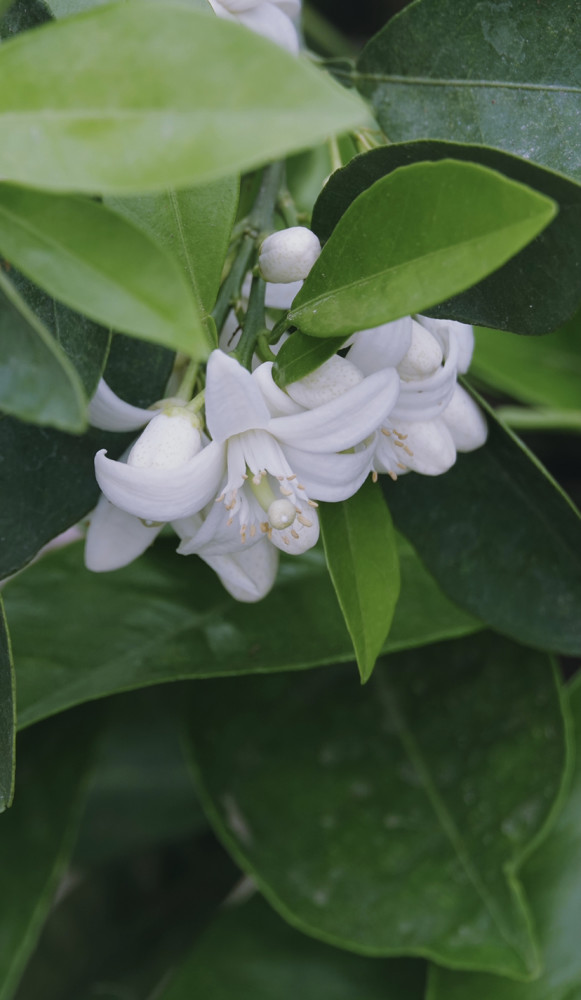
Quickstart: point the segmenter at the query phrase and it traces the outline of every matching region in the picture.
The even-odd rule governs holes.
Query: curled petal
[[[102,495],[91,517],[86,539],[85,552],[85,564],[92,572],[107,572],[126,566],[140,556],[153,542],[163,527],[163,523],[147,526],[141,520],[119,509]]]
[[[456,449],[462,452],[467,452],[480,447],[486,442],[488,428],[484,415],[476,403],[462,387],[457,384],[450,402],[442,414],[442,418],[451,433]]]
[[[269,409],[272,416],[285,416],[303,412],[303,407],[296,402],[285,392],[277,386],[272,377],[272,362],[265,362],[255,369],[252,376],[259,386],[263,397]]]
[[[317,453],[343,451],[362,442],[380,426],[393,408],[399,394],[400,380],[395,369],[387,368],[374,373],[336,399],[310,410],[291,416],[271,419],[268,430],[281,441],[293,447]]]
[[[349,498],[358,490],[371,470],[375,445],[375,434],[363,449],[353,452],[334,454],[314,454],[285,445],[285,454],[296,475],[310,497],[321,501],[336,502]]]
[[[213,441],[189,461],[172,470],[130,466],[107,458],[105,450],[99,451],[95,457],[96,478],[103,492],[112,503],[131,514],[146,520],[167,522],[186,517],[201,510],[215,495],[225,471],[225,446]]]
[[[146,425],[158,412],[157,410],[148,410],[133,406],[123,400],[114,393],[104,380],[100,379],[95,393],[89,404],[88,411],[89,421],[92,426],[105,431],[130,431],[139,429]]]
[[[269,424],[270,414],[257,383],[252,376],[236,359],[225,354],[220,350],[215,350],[211,353],[208,363],[205,396],[207,427],[214,442],[224,442],[230,437],[248,430],[264,428]]]
[[[435,319],[419,315],[415,318],[428,330],[436,336],[440,336],[448,341],[450,345],[454,344],[456,368],[461,374],[465,374],[471,362],[474,345],[474,335],[473,326],[456,321]]]
[[[398,373],[402,379],[409,380],[426,377],[432,374],[441,366],[443,359],[443,351],[437,338],[416,321],[412,319],[412,333],[410,347],[398,365]]]
[[[446,357],[443,365],[435,371],[433,375],[407,382],[402,381],[399,397],[390,415],[390,422],[398,428],[400,420],[407,421],[427,421],[437,418],[448,405],[452,397],[456,383],[457,370],[451,357]]]
[[[249,603],[257,602],[266,596],[274,584],[278,568],[278,550],[264,538],[256,544],[244,550],[228,555],[208,556],[202,551],[198,554],[218,575],[223,586],[238,601]]]
[[[399,433],[405,436],[405,450],[402,449],[402,463],[410,469],[424,475],[434,476],[442,474],[452,467],[456,459],[456,451],[451,433],[442,419],[437,419],[426,422],[402,423],[398,425]]]
[[[351,362],[356,365],[364,375],[368,375],[382,368],[396,367],[400,362],[409,349],[412,337],[412,320],[411,315],[392,322],[357,333],[351,338],[352,344],[348,357]]]
[[[272,3],[267,0],[252,9],[240,15],[240,22],[253,31],[267,38],[293,54],[298,54],[299,48],[299,41],[297,32],[290,18]]]

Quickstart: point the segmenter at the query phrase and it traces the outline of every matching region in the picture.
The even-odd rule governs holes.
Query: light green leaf
[[[488,412],[489,436],[485,446],[471,453],[458,455],[456,465],[443,476],[432,477],[410,474],[393,483],[382,477],[386,498],[397,528],[408,537],[448,597],[495,629],[524,643],[570,655],[581,653],[581,517],[571,501],[526,447]]]
[[[305,333],[323,337],[345,335],[427,309],[475,283],[499,267],[538,234],[555,217],[555,203],[527,187],[479,165],[452,160],[418,163],[402,167],[377,181],[356,198],[339,221],[293,303],[289,318]]]
[[[476,329],[475,349],[470,372],[489,386],[508,394],[520,402],[534,405],[575,410],[581,409],[581,311],[561,329],[538,340],[508,336],[503,332],[490,329]]]
[[[321,552],[315,551],[284,560],[275,590],[258,605],[244,605],[227,596],[217,578],[199,559],[176,556],[171,546],[159,545],[131,566],[112,574],[90,574],[82,565],[82,546],[74,545],[47,556],[9,583],[4,594],[12,636],[18,683],[18,721],[23,726],[81,702],[125,690],[163,682],[253,672],[293,670],[353,659],[353,651]],[[480,623],[459,611],[442,596],[409,546],[403,545],[401,557],[402,590],[386,650],[391,651],[476,631]]]
[[[399,562],[396,537],[390,515],[380,490],[369,479],[353,497],[341,503],[322,505],[320,509],[321,526],[328,567],[346,625],[352,640],[362,682],[368,681],[389,633],[400,590]]]
[[[525,984],[510,982],[487,975],[452,975],[441,969],[432,969],[427,1000],[488,1000],[492,997],[496,1000],[577,1000],[581,995],[581,952],[579,948],[579,928],[581,924],[581,685],[577,676],[571,691],[571,707],[576,733],[576,757],[572,785],[563,809],[549,837],[523,868],[522,877],[537,929],[545,969],[536,981]]]
[[[14,789],[15,743],[15,729],[16,725],[14,676],[10,640],[2,601],[0,597],[0,813],[12,804]]]
[[[0,850],[5,861],[0,871],[0,1000],[12,1000],[28,958],[34,949],[44,921],[52,905],[54,895],[69,859],[79,819],[80,798],[90,761],[95,735],[95,718],[85,712],[72,714],[57,725],[48,724],[19,738],[16,798],[12,809],[0,818]]]
[[[368,115],[362,103],[307,60],[297,58],[237,24],[174,2],[150,3],[143,1],[107,5],[41,27],[2,44],[0,57],[0,177],[49,190],[126,194],[185,187],[242,171],[360,124]]]
[[[499,147],[581,180],[581,79],[579,73],[580,23],[577,3],[504,0],[491,3],[475,3],[471,0],[421,0],[408,6],[370,41],[359,58],[356,83],[363,94],[371,100],[381,126],[392,141],[426,138],[447,139]]]
[[[208,356],[210,347],[195,301],[176,260],[132,224],[96,201],[73,196],[48,194],[0,184],[0,251],[31,279],[56,298],[103,324],[145,340],[149,340],[202,359]]]
[[[489,634],[395,655],[378,665],[369,684],[362,688],[346,667],[295,676],[268,676],[211,681],[197,687],[189,705],[189,732],[198,787],[209,818],[224,843],[279,912],[299,929],[337,946],[372,956],[423,955],[454,968],[488,969],[521,980],[539,974],[539,958],[517,873],[524,857],[552,821],[566,762],[567,748],[558,679],[549,657]]]
[[[81,381],[75,367],[49,331],[29,307],[0,267],[0,410],[24,420],[79,433],[87,427],[86,400]]]
[[[212,183],[181,191],[166,191],[159,194],[134,198],[109,198],[109,205],[148,233],[154,240],[179,259],[187,279],[195,294],[201,314],[209,313],[214,306],[237,207],[239,183],[238,178],[226,178]]]
[[[425,972],[423,962],[367,960],[313,941],[293,930],[276,916],[263,900],[257,897],[242,905],[221,911],[197,942],[189,957],[178,969],[169,986],[159,994],[159,1000],[190,1000],[194,997],[217,1000],[295,1000],[300,996],[302,1000],[423,1000]]]

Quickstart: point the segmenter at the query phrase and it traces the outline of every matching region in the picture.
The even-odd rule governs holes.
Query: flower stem
[[[197,378],[199,369],[199,363],[191,360],[186,369],[177,391],[175,397],[189,402],[191,398]]]
[[[265,329],[265,299],[266,283],[258,274],[253,277],[247,312],[242,334],[235,353],[243,366],[250,370],[256,342]]]

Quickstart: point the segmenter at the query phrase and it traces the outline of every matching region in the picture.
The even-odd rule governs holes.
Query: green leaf
[[[33,558],[41,547],[61,532],[75,524],[90,511],[97,501],[99,493],[94,474],[94,454],[104,446],[112,457],[118,457],[131,441],[134,435],[112,434],[93,430],[82,436],[72,436],[52,429],[32,426],[0,414],[0,496],[0,579],[18,570]],[[161,397],[171,369],[173,355],[160,347],[117,335],[113,339],[106,374],[107,381],[120,396],[136,406],[147,406]]]
[[[504,332],[488,329],[476,329],[475,334],[475,349],[470,370],[472,374],[492,388],[499,389],[521,402],[535,405],[574,410],[581,409],[581,311],[558,331],[551,333],[539,340],[520,337],[507,337]]]
[[[95,718],[84,713],[71,714],[57,725],[47,724],[19,738],[16,799],[12,809],[0,818],[0,849],[5,862],[2,867],[0,880],[0,1000],[12,1000],[28,958],[33,950],[70,856],[79,819],[80,803],[95,737]]]
[[[363,104],[308,61],[297,58],[237,24],[176,3],[133,2],[107,5],[41,27],[2,44],[0,63],[0,174],[4,179],[49,190],[126,194],[185,187],[245,170],[360,124],[367,114]]]
[[[4,613],[3,603],[0,597],[0,813],[12,805],[14,790],[15,743],[15,726],[16,728],[14,673],[11,650],[10,638]]]
[[[428,137],[497,146],[581,180],[581,144],[578,133],[581,116],[581,83],[578,54],[581,40],[577,3],[532,3],[527,0],[474,4],[472,0],[421,0],[409,6],[368,43],[358,61],[357,86],[371,101],[381,126],[393,142]]]
[[[455,466],[444,475],[432,478],[411,474],[383,486],[397,528],[409,538],[428,568],[450,599],[501,632],[527,644],[572,655],[581,652],[581,522],[578,511],[537,460],[516,437],[496,421],[489,410],[489,437],[485,446],[469,454],[459,455]]]
[[[527,185],[554,200],[559,206],[559,214],[533,241],[498,270],[473,287],[432,310],[430,314],[524,334],[544,334],[568,320],[581,301],[581,274],[578,264],[581,254],[581,187],[572,181],[515,156],[485,147],[444,142],[419,141],[390,145],[355,157],[344,169],[334,172],[321,192],[313,213],[313,228],[321,240],[326,240],[354,199],[376,181],[402,166],[421,161],[437,161],[448,158],[476,163],[497,170],[513,180]]]
[[[160,544],[132,565],[113,574],[90,574],[83,566],[80,544],[49,555],[8,584],[4,595],[11,629],[18,683],[18,721],[23,726],[81,702],[126,690],[174,680],[233,675],[249,672],[282,671],[352,660],[353,652],[321,552],[315,551],[284,560],[275,590],[259,605],[244,605],[227,596],[214,573],[197,559],[177,557],[170,546]],[[402,591],[385,650],[393,651],[475,631],[480,623],[459,611],[442,596],[411,549],[404,544],[401,555]]]
[[[581,955],[579,947],[579,927],[581,923],[581,685],[577,677],[571,691],[571,707],[576,733],[576,756],[572,785],[564,807],[549,837],[523,868],[522,877],[534,917],[544,961],[544,971],[535,982],[524,984],[509,982],[486,975],[450,975],[443,970],[433,968],[428,993],[428,1000],[488,1000],[570,1000],[577,1000],[581,994]]]
[[[41,0],[0,0],[0,38],[4,40],[23,31],[39,26],[47,21],[51,20],[51,13],[46,3]]]
[[[194,299],[176,260],[136,227],[98,202],[74,196],[48,194],[0,184],[0,251],[29,277],[56,298],[96,320],[121,331],[202,358],[207,357],[210,348]]]
[[[0,410],[24,420],[77,432],[86,429],[86,401],[81,381],[75,368],[49,331],[29,307],[0,267]],[[2,451],[6,473],[8,456]],[[0,425],[0,437],[4,428]]]
[[[421,962],[366,960],[313,941],[298,933],[276,917],[264,901],[257,897],[242,905],[221,911],[198,941],[190,956],[179,969],[167,988],[159,994],[159,1000],[190,1000],[194,997],[228,1000],[295,1000],[299,996],[304,1000],[423,1000],[425,968]]]
[[[340,607],[353,643],[362,683],[369,679],[389,633],[400,591],[399,561],[396,538],[391,518],[381,492],[372,482],[368,480],[353,497],[340,503],[321,505],[320,518],[327,563]]]
[[[308,336],[297,330],[283,343],[277,354],[272,371],[275,382],[281,387],[285,386],[302,378],[316,369],[338,351],[344,345],[345,337],[319,339]]]
[[[490,969],[523,980],[538,973],[538,956],[516,871],[525,855],[550,823],[565,767],[566,745],[559,686],[549,658],[488,633],[477,637],[395,655],[377,666],[371,682],[361,689],[347,668],[317,671],[297,677],[273,676],[209,682],[196,688],[189,707],[189,732],[199,793],[218,835],[280,913],[303,931],[340,947],[370,955],[423,955],[455,968]]]
[[[304,332],[317,336],[336,336],[370,328],[411,313],[424,311],[451,295],[464,290],[500,266],[539,233],[552,219],[557,209],[551,200],[480,165],[445,159],[436,163],[418,163],[398,169],[376,182],[356,198],[339,221],[293,303],[288,318]]]
[[[237,206],[239,185],[238,178],[231,177],[185,191],[166,191],[159,194],[128,199],[108,199],[109,205],[148,233],[150,237],[178,258],[196,298],[201,316],[210,312],[215,303]]]

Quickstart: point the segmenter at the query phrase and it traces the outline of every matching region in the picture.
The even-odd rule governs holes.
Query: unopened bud
[[[299,380],[286,386],[286,392],[295,402],[307,408],[312,408],[326,403],[340,396],[363,381],[364,376],[354,364],[339,355],[334,355],[313,372]]]
[[[442,364],[443,354],[437,339],[419,323],[414,320],[412,324],[411,342],[408,350],[396,368],[402,380],[407,381],[428,376],[437,370]]]
[[[171,469],[182,465],[198,453],[202,445],[199,417],[185,409],[174,408],[170,414],[162,412],[153,418],[133,446],[127,458],[127,465],[145,468]]]
[[[266,281],[273,283],[288,283],[305,279],[318,257],[321,251],[320,243],[316,235],[310,230],[304,227],[292,227],[281,231],[273,233],[264,240],[260,249],[259,260],[259,269],[262,276]]]

